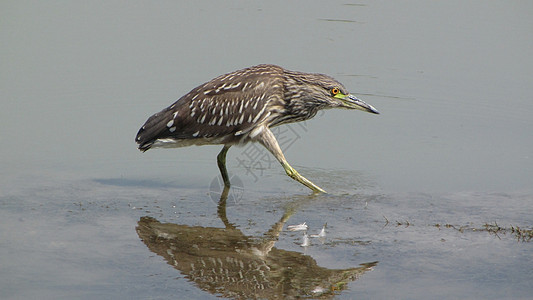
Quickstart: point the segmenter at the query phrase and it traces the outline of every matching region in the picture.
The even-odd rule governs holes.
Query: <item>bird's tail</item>
[[[138,131],[135,140],[138,145],[138,149],[143,152],[144,152],[150,149],[152,146],[154,142],[154,140],[152,139],[146,139],[145,131],[144,126]]]
[[[154,142],[147,142],[149,143],[144,143],[139,145],[138,148],[140,151],[144,152],[148,150],[152,147],[153,143]]]

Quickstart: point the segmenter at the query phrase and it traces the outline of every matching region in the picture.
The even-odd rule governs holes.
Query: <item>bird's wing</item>
[[[136,140],[141,150],[147,150],[157,139],[170,139],[177,140],[211,138],[220,138],[220,143],[236,140],[260,124],[266,121],[272,115],[272,107],[282,109],[283,86],[281,75],[271,74],[267,76],[260,76],[260,74],[250,73],[246,76],[237,76],[236,72],[220,76],[207,83],[196,88],[165,109],[149,118],[137,134]]]

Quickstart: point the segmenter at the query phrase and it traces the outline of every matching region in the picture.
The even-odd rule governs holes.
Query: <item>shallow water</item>
[[[197,274],[181,266],[195,263],[183,257],[192,250],[177,250],[170,246],[193,247],[201,245],[196,255],[204,258],[229,257],[247,262],[248,252],[235,251],[233,247],[249,249],[273,240],[269,265],[273,273],[267,273],[265,281],[274,286],[278,268],[295,268],[284,263],[272,265],[272,259],[286,261],[305,259],[327,271],[361,268],[351,279],[324,281],[331,285],[301,286],[311,270],[301,268],[292,275],[294,289],[268,291],[272,295],[313,295],[312,291],[321,286],[328,291],[333,287],[344,287],[333,293],[342,298],[385,298],[399,296],[403,298],[427,298],[428,293],[449,298],[458,298],[467,295],[474,298],[527,298],[531,289],[531,243],[519,240],[510,232],[491,233],[485,230],[485,223],[496,223],[503,227],[528,225],[531,214],[522,206],[530,200],[530,194],[456,193],[452,194],[398,193],[390,194],[363,187],[350,193],[310,196],[304,191],[295,191],[290,196],[285,192],[253,192],[247,189],[228,198],[226,205],[226,219],[222,218],[206,189],[189,189],[169,184],[129,181],[125,179],[66,180],[62,182],[41,178],[39,184],[20,192],[2,196],[0,215],[3,223],[2,270],[3,294],[10,298],[160,298],[170,298],[183,294],[195,299],[221,295],[236,296],[264,295],[257,291],[248,295],[246,290],[224,285],[221,279],[216,287],[208,287],[215,280],[207,275],[213,266],[207,265],[205,278],[198,275],[201,264],[196,262]],[[289,232],[285,226],[304,223],[309,226],[309,234],[317,234],[325,222],[327,235],[324,239],[310,238],[310,246],[301,247],[303,232]],[[152,240],[143,235],[142,242],[136,231],[146,217],[178,228],[154,230]],[[267,233],[282,221],[282,228],[273,239]],[[230,251],[220,247],[220,240],[229,243]],[[344,173],[358,179],[360,175]],[[231,269],[221,263],[220,268]]]
[[[3,299],[192,298],[290,296],[417,299],[438,298],[527,299],[532,294],[533,243],[515,229],[532,229],[533,193],[532,151],[533,147],[533,60],[530,54],[533,5],[521,3],[448,1],[443,3],[378,1],[353,3],[333,2],[260,2],[157,3],[150,6],[143,2],[27,2],[13,1],[2,4],[0,35],[4,43],[0,50],[0,140],[3,146],[0,157],[0,289]],[[380,110],[381,115],[330,109],[307,122],[277,128],[275,132],[289,162],[306,177],[330,192],[326,195],[314,195],[291,179],[264,149],[251,146],[230,149],[227,160],[233,186],[223,206],[218,205],[222,191],[215,160],[220,147],[210,146],[138,152],[132,139],[144,120],[199,84],[225,72],[260,63],[274,63],[297,70],[331,74],[355,94]],[[317,234],[326,222],[326,238],[310,238],[310,245],[302,248],[303,232],[289,232],[286,225],[308,224],[308,235]],[[268,249],[259,260],[258,251]]]

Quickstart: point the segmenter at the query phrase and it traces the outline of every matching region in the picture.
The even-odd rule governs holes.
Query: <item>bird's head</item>
[[[333,108],[338,108],[353,109],[360,110],[376,114],[380,113],[371,105],[351,94],[350,94],[342,84],[327,75],[323,75],[323,78],[316,84],[322,91],[321,100],[327,102],[327,106]]]
[[[356,109],[376,114],[380,114],[374,107],[353,95],[349,93],[343,85],[328,75],[320,74],[306,74],[304,73],[299,76],[300,88],[306,91],[306,96],[302,95],[308,103],[308,105],[319,106],[319,109],[335,108]]]
[[[367,103],[353,95],[343,90],[339,87],[333,87],[329,89],[329,102],[332,107],[337,107],[349,109],[355,109],[364,111],[376,114],[380,113],[371,105]]]

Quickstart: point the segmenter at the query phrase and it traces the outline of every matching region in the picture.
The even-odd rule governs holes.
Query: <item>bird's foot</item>
[[[311,189],[315,193],[327,193],[326,191],[315,184],[303,176],[298,173],[295,169],[289,166],[285,169],[288,176],[301,183]]]

